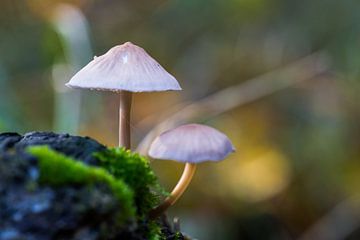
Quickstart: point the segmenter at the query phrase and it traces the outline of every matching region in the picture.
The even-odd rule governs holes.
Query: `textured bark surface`
[[[107,149],[94,140],[84,137],[71,136],[67,134],[59,134],[34,132],[23,135],[12,133],[0,134],[0,240],[17,239],[35,240],[56,239],[146,239],[145,234],[149,227],[147,220],[140,221],[128,220],[122,229],[114,228],[119,212],[121,202],[117,201],[108,187],[101,183],[90,186],[86,185],[53,187],[37,183],[39,173],[38,162],[36,158],[26,153],[25,148],[32,145],[46,145],[66,155],[88,164],[96,166],[97,160],[92,153]],[[170,225],[164,220],[159,220],[160,226],[166,239],[183,239],[182,234],[175,234]]]

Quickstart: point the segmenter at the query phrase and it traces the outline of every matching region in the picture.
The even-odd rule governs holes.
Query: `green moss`
[[[148,223],[148,225],[149,229],[147,239],[152,240],[164,240],[166,239],[163,235],[161,231],[161,227],[154,221],[152,221]]]
[[[37,157],[39,161],[40,177],[39,182],[55,186],[60,186],[68,184],[92,184],[100,182],[109,186],[115,196],[121,204],[122,208],[122,218],[126,219],[135,216],[135,209],[133,203],[133,192],[126,183],[120,179],[114,177],[106,170],[101,168],[90,166],[59,153],[46,146],[33,146],[28,148],[29,153]]]
[[[99,167],[86,165],[86,164],[66,156],[53,150],[46,146],[33,146],[28,148],[28,152],[36,157],[39,161],[40,178],[39,179],[39,184],[48,184],[52,186],[63,186],[69,184],[77,184],[81,185],[86,184],[104,183],[110,188],[121,204],[122,207],[121,216],[118,217],[121,223],[122,220],[132,218],[141,223],[147,222],[147,224],[138,224],[138,231],[142,232],[146,239],[157,240],[165,239],[157,222],[147,220],[147,213],[159,203],[161,195],[165,195],[165,193],[160,187],[154,173],[150,167],[147,159],[122,148],[111,148],[93,155],[99,160]]]
[[[135,203],[137,207],[137,213],[139,217],[146,216],[149,211],[159,203],[159,197],[163,192],[159,186],[156,176],[150,167],[147,159],[135,153],[135,154],[122,148],[112,148],[94,155],[100,160],[100,165],[106,169],[115,177],[122,180],[129,185],[134,192],[135,199]]]
[[[178,240],[182,239],[182,234],[180,232],[176,232],[175,235],[174,240]]]

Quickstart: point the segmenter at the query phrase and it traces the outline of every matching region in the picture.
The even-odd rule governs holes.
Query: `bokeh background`
[[[109,146],[117,146],[118,95],[107,92],[84,91],[65,89],[64,84],[73,74],[93,58],[106,52],[112,46],[130,41],[143,47],[178,79],[183,88],[181,92],[135,94],[133,101],[133,117],[132,121],[133,149],[145,154],[150,139],[164,130],[182,123],[199,122],[218,128],[229,136],[238,150],[226,160],[216,164],[201,164],[190,187],[183,197],[169,212],[170,220],[179,216],[181,230],[196,239],[275,239],[360,239],[360,78],[360,2],[356,0],[226,0],[126,0],[0,0],[0,131],[56,131],[90,136]],[[163,186],[170,190],[180,176],[183,166],[174,162],[153,160],[152,164]]]

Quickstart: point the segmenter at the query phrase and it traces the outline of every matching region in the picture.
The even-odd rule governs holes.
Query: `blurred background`
[[[225,161],[215,164],[201,164],[189,189],[169,213],[169,218],[180,217],[182,231],[197,239],[275,239],[360,239],[360,108],[360,2],[356,0],[229,0],[225,1],[215,0],[68,0],[1,0],[0,5],[0,131],[14,131],[22,133],[30,131],[53,131],[90,136],[109,146],[117,146],[118,100],[116,93],[66,89],[64,85],[72,75],[96,55],[102,55],[112,46],[129,41],[141,46],[179,80],[183,88],[181,92],[135,94],[133,101],[132,133],[134,150],[145,153],[151,139],[164,130],[183,123],[195,122],[204,123],[217,128],[229,136],[238,150]],[[180,177],[183,166],[174,162],[153,160],[152,164],[163,186],[169,191]]]

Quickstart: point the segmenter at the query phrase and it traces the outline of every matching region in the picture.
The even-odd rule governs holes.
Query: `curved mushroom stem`
[[[196,164],[190,163],[186,163],[183,173],[179,181],[171,193],[170,196],[165,199],[165,201],[155,208],[150,211],[149,215],[150,219],[154,219],[161,215],[164,212],[178,200],[184,192],[191,181],[196,169]]]
[[[125,147],[126,149],[130,149],[131,145],[130,130],[130,123],[131,111],[132,93],[128,91],[121,91],[119,92],[120,96],[119,115],[119,146]]]

